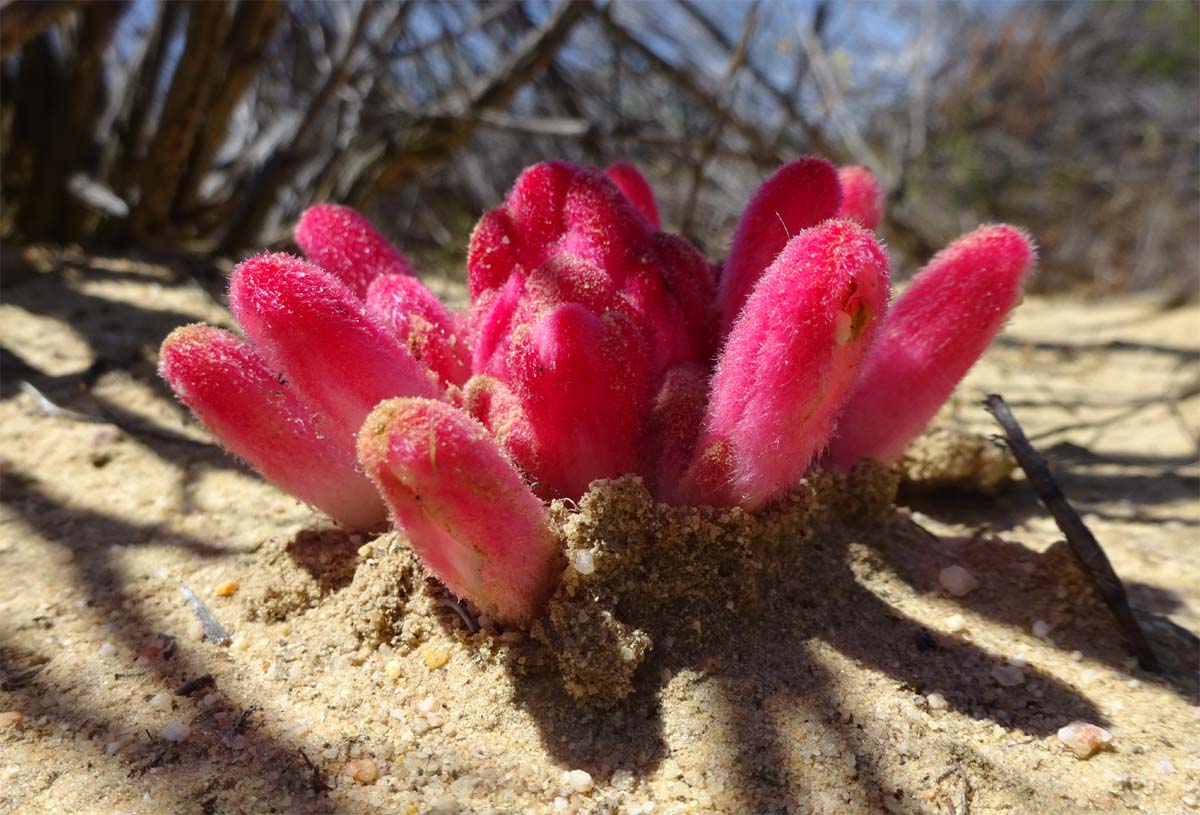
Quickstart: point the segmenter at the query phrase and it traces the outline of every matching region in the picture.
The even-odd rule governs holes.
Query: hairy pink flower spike
[[[388,400],[377,407],[364,424],[358,440],[358,459],[391,508],[396,521],[431,571],[455,594],[469,599],[483,611],[507,625],[528,626],[541,610],[562,568],[561,550],[551,530],[547,511],[482,425],[458,409],[439,401],[409,398]]]
[[[407,345],[413,357],[437,374],[444,386],[463,383],[470,377],[470,350],[455,318],[432,292],[414,276],[389,274],[378,277],[371,283],[366,295],[366,308]]]
[[[831,221],[797,234],[775,259],[751,294],[721,353],[712,382],[710,401],[693,462],[686,476],[683,492],[692,503],[757,508],[797,483],[826,442],[886,308],[888,288],[888,260],[872,234],[850,221]]]
[[[635,166],[629,163],[622,162],[613,164],[606,168],[605,173],[616,185],[642,216],[656,231],[661,229],[661,220],[652,188],[647,180]]]
[[[602,319],[578,304],[565,304],[551,310],[534,325],[523,327],[512,348],[512,388],[535,434],[537,450],[533,462],[518,461],[537,479],[539,495],[579,498],[593,479],[614,477],[637,470],[637,446],[648,401],[644,350],[639,330],[619,311],[608,312]]]
[[[382,400],[397,396],[438,397],[440,390],[429,371],[412,357],[405,344],[368,314],[362,301],[334,277],[307,262],[285,254],[266,254],[247,259],[235,269],[230,282],[230,307],[248,337],[314,410],[331,421],[330,431],[336,439],[349,446],[367,414]]]
[[[360,298],[364,298],[371,281],[383,274],[413,275],[412,270],[406,261],[366,218],[353,209],[332,204],[321,204],[309,208],[303,213],[294,230],[295,241],[311,261],[339,279]]]
[[[835,167],[823,158],[806,156],[787,163],[760,186],[741,217],[721,275],[719,297],[721,335],[728,334],[744,303],[760,277],[788,242],[801,231],[835,216],[841,204],[841,189]]]
[[[837,171],[842,191],[842,202],[837,217],[854,221],[870,230],[876,230],[882,219],[885,201],[883,192],[873,174],[866,167],[856,165],[843,167]]]
[[[662,501],[673,504],[681,502],[680,486],[682,479],[692,459],[708,402],[709,370],[698,362],[685,362],[674,366],[667,371],[662,384],[652,404],[647,418],[640,470],[655,496]]]
[[[1036,264],[1036,253],[1030,238],[1016,227],[985,226],[963,236],[938,253],[910,284],[884,322],[876,348],[866,364],[839,421],[839,431],[828,454],[832,465],[846,471],[866,456],[888,463],[898,460],[911,440],[922,431],[956,386],[1000,330],[1007,315],[1020,299],[1023,281]]]
[[[190,325],[175,330],[162,342],[159,371],[178,396],[231,453],[249,463],[259,473],[288,492],[323,511],[350,529],[370,529],[386,520],[386,508],[371,484],[356,468],[352,445],[322,433],[319,421],[286,384],[282,386],[265,360],[245,341],[225,330],[205,325]]]

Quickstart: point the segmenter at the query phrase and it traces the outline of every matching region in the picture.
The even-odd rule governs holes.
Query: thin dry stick
[[[186,584],[180,584],[179,589],[184,598],[192,608],[201,623],[205,637],[210,641],[217,644],[222,644],[230,641],[231,637],[224,627],[220,624],[203,603]]]
[[[1099,543],[1067,499],[1042,457],[1031,444],[1002,396],[990,393],[983,403],[1003,429],[1009,446],[1043,504],[1050,511],[1076,558],[1109,608],[1137,657],[1142,669],[1159,672],[1159,664],[1129,605],[1124,587]]]

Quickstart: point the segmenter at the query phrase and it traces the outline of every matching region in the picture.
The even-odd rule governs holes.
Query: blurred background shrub
[[[96,249],[243,255],[252,248],[287,244],[289,226],[305,206],[334,200],[364,209],[404,250],[456,262],[477,215],[497,203],[521,167],[549,157],[602,164],[631,159],[646,171],[659,193],[667,228],[683,232],[717,255],[749,193],[778,162],[810,151],[871,167],[888,189],[889,214],[883,230],[903,275],[949,239],[983,221],[1004,220],[1028,226],[1042,246],[1040,288],[1101,294],[1152,289],[1176,299],[1196,295],[1200,231],[1200,4],[1193,2],[863,2],[686,0],[567,2],[546,0],[337,2],[8,0],[0,6],[0,196],[0,236],[8,243],[76,243]]]

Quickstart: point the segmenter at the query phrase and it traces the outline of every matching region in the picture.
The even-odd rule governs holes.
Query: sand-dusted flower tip
[[[433,573],[455,594],[469,598],[482,610],[503,623],[520,626],[529,624],[551,592],[562,566],[562,554],[550,527],[546,509],[482,424],[448,404],[434,400],[409,398],[384,401],[368,416],[358,440],[358,455],[362,466],[386,500],[398,525],[403,528],[413,547]]]
[[[866,457],[893,462],[936,411],[1002,325],[1035,261],[1030,239],[1011,227],[984,227],[960,239],[934,258],[889,312],[889,261],[873,231],[883,214],[883,195],[869,171],[805,156],[785,165],[762,184],[739,220],[728,258],[713,264],[685,239],[663,232],[651,185],[631,164],[615,164],[604,170],[551,161],[525,169],[501,204],[483,215],[471,237],[467,261],[468,311],[448,310],[412,273],[412,266],[358,212],[325,204],[305,212],[295,232],[308,261],[282,254],[259,255],[240,264],[231,278],[230,305],[247,339],[208,326],[183,328],[163,344],[162,376],[226,447],[280,486],[354,529],[377,525],[387,508],[429,567],[451,589],[509,624],[528,624],[555,583],[560,560],[542,500],[580,497],[594,480],[637,473],[661,502],[759,508],[795,487],[815,461],[847,470]]]

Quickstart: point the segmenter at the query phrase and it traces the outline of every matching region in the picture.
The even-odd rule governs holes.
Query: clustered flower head
[[[684,239],[662,231],[652,188],[633,166],[619,163],[603,171],[556,161],[524,170],[501,206],[485,214],[472,234],[467,265],[470,306],[466,315],[448,310],[414,275],[408,263],[362,216],[346,208],[322,204],[305,211],[294,234],[308,261],[284,254],[263,254],[240,263],[231,277],[229,304],[246,338],[204,324],[180,328],[163,342],[160,371],[178,395],[228,448],[273,482],[350,528],[377,528],[389,514],[436,577],[499,621],[526,626],[541,610],[563,567],[544,499],[579,498],[593,480],[639,473],[657,497],[667,503],[757,508],[794,488],[814,463],[846,472],[864,458],[895,462],[998,332],[1036,258],[1029,237],[1009,226],[984,226],[962,237],[932,259],[889,310],[889,260],[873,231],[883,216],[883,195],[869,171],[807,156],[786,164],[762,185],[739,220],[729,256],[716,266]]]

